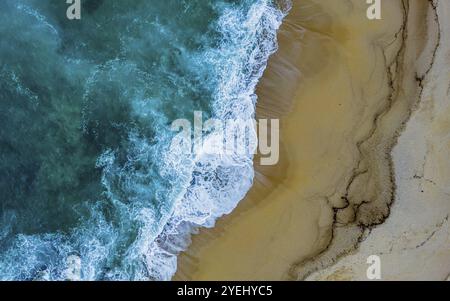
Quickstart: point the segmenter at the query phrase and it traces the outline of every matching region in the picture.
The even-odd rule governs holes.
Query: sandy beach
[[[0,281],[144,282],[169,296],[275,296],[289,292],[274,285],[198,285],[186,283],[158,284],[173,281],[293,281],[450,280],[450,0],[109,0],[1,0],[0,21]]]
[[[396,194],[389,218],[381,225],[366,233],[365,239],[356,250],[329,268],[315,273],[307,279],[312,280],[328,280],[332,279],[351,280],[365,280],[366,274],[364,264],[367,258],[373,254],[379,256],[382,263],[382,279],[391,280],[432,280],[436,281],[449,280],[450,270],[450,226],[449,222],[450,210],[449,195],[450,167],[449,163],[450,149],[449,123],[450,109],[450,74],[447,67],[450,62],[450,37],[448,32],[450,16],[450,3],[446,1],[437,1],[434,9],[430,14],[436,16],[433,21],[438,23],[431,27],[439,36],[439,44],[434,55],[434,64],[422,81],[422,89],[420,102],[407,124],[392,153],[395,170]]]
[[[378,252],[377,243],[355,260],[345,260],[349,254],[357,254],[362,241],[366,241],[370,234],[391,215],[391,205],[400,203],[396,188],[399,183],[396,162],[402,162],[403,170],[412,164],[414,156],[407,163],[399,153],[392,159],[392,151],[412,114],[419,106],[435,59],[440,38],[437,13],[431,2],[418,0],[406,1],[396,0],[382,2],[382,20],[369,20],[366,15],[367,3],[357,0],[299,0],[294,3],[279,32],[279,49],[271,58],[267,69],[258,87],[257,118],[280,118],[281,153],[279,165],[273,166],[259,166],[255,158],[256,177],[253,188],[234,212],[218,221],[215,228],[202,230],[195,236],[189,249],[179,257],[176,280],[300,280],[309,278],[330,280],[362,279],[366,268],[366,255]],[[414,146],[402,145],[402,154]],[[340,258],[345,265],[332,268]],[[426,222],[435,224],[431,217]],[[443,219],[441,215],[432,218]],[[400,198],[408,197],[401,193]],[[442,201],[436,203],[444,206]]]

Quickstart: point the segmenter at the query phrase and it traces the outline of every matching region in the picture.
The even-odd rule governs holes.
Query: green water
[[[232,51],[235,44],[230,43],[228,57],[218,55],[227,40],[239,41],[239,32],[224,32],[222,22],[226,16],[238,13],[244,19],[259,0],[164,0],[83,0],[81,21],[69,21],[66,17],[67,4],[60,0],[1,0],[0,8],[0,279],[35,279],[41,277],[57,280],[66,279],[67,257],[73,254],[82,260],[82,279],[159,279],[157,267],[149,267],[150,247],[173,213],[175,203],[184,196],[188,187],[193,184],[192,172],[196,163],[192,157],[171,156],[169,146],[174,134],[170,129],[171,121],[181,118],[193,119],[193,111],[203,111],[206,117],[215,115],[220,103],[219,92],[223,79],[220,66],[229,63],[231,55],[238,56],[243,53]]]

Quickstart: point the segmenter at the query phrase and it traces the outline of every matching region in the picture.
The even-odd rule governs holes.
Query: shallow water
[[[68,21],[65,0],[3,0],[0,5],[0,192],[0,279],[68,279],[67,269],[74,269],[69,258],[79,258],[78,278],[87,280],[110,279],[170,279],[176,269],[176,256],[189,242],[189,234],[195,226],[213,226],[216,218],[231,211],[251,186],[253,177],[252,156],[191,156],[169,148],[175,133],[170,130],[171,121],[181,118],[192,119],[194,111],[202,111],[205,118],[253,118],[256,99],[254,88],[270,55],[276,48],[275,35],[284,13],[270,0],[191,0],[187,1],[173,0],[84,0],[81,21]]]

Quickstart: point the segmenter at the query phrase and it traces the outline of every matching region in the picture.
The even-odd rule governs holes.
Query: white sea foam
[[[191,184],[182,198],[176,202],[174,210],[157,239],[151,242],[148,248],[146,259],[150,278],[160,280],[170,280],[176,271],[178,254],[190,245],[190,235],[200,227],[214,227],[216,220],[222,216],[231,213],[252,186],[254,175],[252,155],[214,155],[201,153],[196,157]],[[218,75],[217,88],[213,105],[215,118],[221,119],[246,120],[254,118],[256,101],[255,88],[267,65],[268,57],[277,50],[276,33],[288,9],[288,1],[283,9],[275,8],[271,0],[260,0],[255,2],[247,13],[233,7],[227,7],[218,23],[223,37],[221,47],[209,51],[203,58],[206,64],[210,64]],[[166,160],[176,160],[176,154],[168,154]],[[252,131],[250,138],[256,141],[257,133]],[[215,138],[206,136],[206,140]]]
[[[68,276],[64,274],[69,267],[67,258],[81,258],[81,280],[111,279],[130,280],[150,279],[169,280],[177,270],[177,254],[188,247],[191,234],[201,227],[213,227],[218,218],[233,211],[251,187],[254,175],[252,156],[243,154],[226,155],[212,155],[202,151],[193,158],[183,156],[176,152],[167,152],[164,147],[170,145],[169,137],[157,137],[157,143],[152,143],[131,131],[128,138],[127,161],[124,165],[116,164],[115,150],[106,150],[96,163],[103,171],[102,180],[109,201],[81,204],[74,210],[89,211],[89,215],[70,234],[54,233],[31,235],[18,235],[8,241],[0,261],[0,278],[4,280],[27,279],[65,280]],[[287,10],[274,7],[272,0],[255,0],[250,9],[243,10],[238,5],[228,4],[216,9],[222,14],[217,24],[222,37],[220,45],[198,55],[198,65],[207,65],[213,75],[211,86],[215,87],[212,102],[214,118],[222,120],[247,120],[254,118],[256,101],[255,88],[266,66],[268,58],[277,49],[276,33]],[[124,97],[133,98],[137,113],[148,114],[142,107],[142,91],[156,87],[146,85],[153,79],[149,75],[139,73],[135,65],[113,60],[94,70],[86,85],[85,101],[89,105],[90,86],[98,82],[107,86],[109,81],[120,82],[118,86],[128,93]],[[176,182],[171,190],[149,191],[148,182],[157,178],[165,183]],[[23,13],[32,14],[53,37],[54,29],[42,16],[23,7]],[[14,213],[5,212],[1,218],[7,224],[15,220]],[[155,117],[153,127],[160,129],[168,121]],[[157,210],[148,202],[154,195],[157,199]],[[9,236],[9,229],[5,228],[0,233],[0,239]],[[138,166],[151,166],[157,164],[156,171]],[[252,132],[250,139],[257,140],[256,132]],[[115,215],[114,222],[104,214]],[[105,207],[115,209],[110,211],[105,212]],[[154,158],[159,154],[165,154],[161,157]]]

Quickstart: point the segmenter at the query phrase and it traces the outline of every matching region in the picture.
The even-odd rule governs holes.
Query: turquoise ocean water
[[[64,280],[70,278],[74,258],[79,260],[75,269],[79,278],[86,280],[168,280],[176,272],[176,255],[188,246],[190,234],[198,227],[213,227],[217,218],[232,211],[251,186],[253,179],[252,157],[247,155],[220,156],[184,154],[170,147],[174,132],[170,130],[172,121],[179,118],[193,119],[193,111],[203,111],[205,117],[253,119],[256,100],[254,90],[270,56],[276,49],[276,32],[286,11],[277,2],[265,0],[82,0],[82,20],[70,22],[66,17],[67,5],[64,0],[1,0],[0,8],[0,280],[28,280],[37,279]]]

